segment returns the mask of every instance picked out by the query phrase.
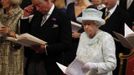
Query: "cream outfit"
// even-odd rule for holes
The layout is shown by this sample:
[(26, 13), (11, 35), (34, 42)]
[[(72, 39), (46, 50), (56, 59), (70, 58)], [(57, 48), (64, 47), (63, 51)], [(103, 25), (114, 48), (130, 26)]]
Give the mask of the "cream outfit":
[[(14, 43), (6, 40), (7, 39), (3, 39), (5, 38), (4, 36), (2, 40), (2, 37), (0, 37), (0, 42), (1, 40), (0, 45), (0, 75), (23, 75), (23, 71), (24, 67), (23, 66), (24, 60), (23, 60), (24, 58), (23, 49), (22, 47), (18, 48), (15, 48), (16, 45), (18, 45)], [(5, 13), (1, 11), (0, 16), (0, 21), (2, 24), (10, 27), (12, 31), (13, 31), (19, 34), (20, 31), (19, 26), (19, 20), (23, 14), (23, 12), (21, 8), (19, 7), (15, 8), (14, 8), (10, 10), (9, 11), (10, 15), (6, 14)]]
[(79, 45), (77, 50), (77, 54), (76, 59), (78, 59), (86, 64), (88, 63), (89, 65), (90, 71), (89, 69), (88, 73), (85, 74), (88, 75), (112, 75), (112, 71), (116, 68), (116, 64), (115, 49), (115, 44), (112, 36), (109, 34), (100, 30), (99, 30), (96, 35), (92, 38), (89, 38), (85, 32), (82, 33), (80, 38)]

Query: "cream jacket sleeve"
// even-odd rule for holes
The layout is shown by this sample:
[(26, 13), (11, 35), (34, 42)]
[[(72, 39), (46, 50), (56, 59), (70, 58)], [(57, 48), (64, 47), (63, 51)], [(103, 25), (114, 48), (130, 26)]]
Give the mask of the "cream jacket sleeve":
[(114, 70), (116, 67), (116, 63), (115, 48), (115, 44), (112, 36), (111, 35), (107, 35), (103, 37), (102, 42), (103, 42), (102, 45), (102, 53), (104, 60), (104, 62), (100, 62), (96, 63), (98, 62), (95, 63), (89, 62), (85, 64), (88, 64), (90, 70), (96, 70), (98, 74), (104, 74)]

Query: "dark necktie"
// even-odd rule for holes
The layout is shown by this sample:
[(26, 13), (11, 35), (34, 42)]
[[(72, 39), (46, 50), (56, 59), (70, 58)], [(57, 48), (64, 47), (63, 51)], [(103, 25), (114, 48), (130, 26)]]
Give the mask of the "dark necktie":
[(105, 16), (104, 20), (107, 20), (109, 17), (109, 13), (111, 12), (107, 11), (105, 12)]

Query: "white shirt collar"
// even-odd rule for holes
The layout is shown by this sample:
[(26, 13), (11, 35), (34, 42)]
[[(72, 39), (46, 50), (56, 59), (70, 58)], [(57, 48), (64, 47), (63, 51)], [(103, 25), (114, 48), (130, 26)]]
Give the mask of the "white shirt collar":
[(41, 21), (41, 26), (45, 25), (44, 24), (48, 19), (52, 13), (54, 9), (55, 5), (54, 7), (54, 3), (46, 16), (46, 18), (42, 23)]
[[(109, 11), (109, 16), (108, 14), (109, 17), (113, 14), (117, 7), (118, 3), (118, 1), (115, 6), (111, 9)], [(106, 11), (108, 10), (107, 8)]]
[(53, 11), (55, 6), (54, 7), (54, 3), (48, 13), (50, 15), (51, 15)]

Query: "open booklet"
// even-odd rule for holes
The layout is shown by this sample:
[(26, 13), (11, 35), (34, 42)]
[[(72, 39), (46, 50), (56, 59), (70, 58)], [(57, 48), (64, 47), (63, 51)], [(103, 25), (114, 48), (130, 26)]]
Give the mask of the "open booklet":
[(72, 32), (76, 32), (79, 31), (82, 27), (82, 25), (73, 21), (71, 21), (72, 31)]
[(125, 35), (123, 36), (122, 34), (115, 32), (114, 33), (122, 45), (127, 48), (130, 49), (134, 48), (134, 33), (125, 23), (124, 27), (124, 31)]
[(57, 62), (56, 63), (63, 73), (66, 74), (66, 70), (68, 68), (62, 64), (61, 64)]
[(57, 64), (61, 70), (62, 70), (64, 74), (69, 75), (85, 75), (84, 70), (83, 72), (82, 68), (84, 64), (83, 62), (77, 59), (73, 59), (75, 60), (67, 67), (57, 62)]
[(33, 45), (43, 44), (47, 44), (48, 43), (32, 35), (27, 33), (24, 33), (20, 35), (17, 35), (17, 38), (9, 37), (5, 38), (8, 40), (22, 45), (25, 46), (29, 47)]

